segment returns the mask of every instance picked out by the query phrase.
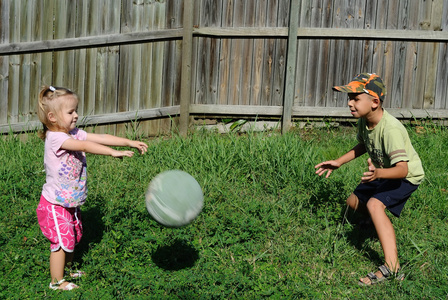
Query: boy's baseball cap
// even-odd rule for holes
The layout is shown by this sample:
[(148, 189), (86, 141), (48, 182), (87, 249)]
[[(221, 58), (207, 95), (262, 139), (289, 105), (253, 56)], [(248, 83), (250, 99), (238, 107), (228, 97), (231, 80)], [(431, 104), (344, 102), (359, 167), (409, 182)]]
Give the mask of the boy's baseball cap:
[(362, 73), (355, 76), (347, 85), (339, 86), (334, 86), (333, 90), (341, 92), (350, 93), (366, 93), (370, 95), (378, 98), (383, 102), (386, 92), (385, 86), (382, 80), (378, 75), (369, 73)]

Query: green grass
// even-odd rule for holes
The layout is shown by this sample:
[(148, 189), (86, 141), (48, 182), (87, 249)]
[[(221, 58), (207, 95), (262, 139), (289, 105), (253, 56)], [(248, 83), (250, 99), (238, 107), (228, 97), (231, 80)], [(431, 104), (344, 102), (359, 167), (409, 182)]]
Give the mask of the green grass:
[[(314, 165), (324, 160), (337, 157), (355, 145), (354, 128), (299, 130), (283, 135), (274, 132), (219, 135), (214, 133), (198, 132), (184, 139), (177, 136), (149, 140), (148, 154), (120, 160), (109, 157), (88, 155), (89, 197), (83, 208), (84, 237), (75, 254), (75, 264), (88, 274), (78, 282), (82, 289), (70, 292), (49, 291), (49, 244), (40, 232), (35, 212), (45, 178), (43, 167), (43, 143), (31, 134), (25, 143), (10, 135), (0, 139), (0, 268), (3, 279), (0, 283), (0, 299), (48, 298), (111, 299), (295, 299), (301, 298), (330, 299), (385, 299), (446, 299), (448, 276), (448, 132), (442, 127), (426, 125), (422, 133), (416, 133), (414, 128), (408, 128), (414, 145), (421, 157), (427, 176), (424, 182), (408, 203), (401, 218), (392, 218), (397, 236), (400, 257), (408, 277), (402, 282), (391, 281), (374, 287), (359, 287), (356, 283), (358, 278), (375, 269), (384, 259), (374, 230), (360, 230), (343, 217), (346, 212), (345, 199), (355, 187), (366, 167), (366, 156), (356, 160), (334, 172), (328, 180), (314, 175)], [(181, 169), (193, 175), (203, 188), (205, 200), (203, 211), (192, 224), (181, 228), (164, 228), (151, 219), (144, 206), (144, 193), (151, 179), (158, 173), (168, 169)], [(349, 220), (355, 216), (346, 213)]]

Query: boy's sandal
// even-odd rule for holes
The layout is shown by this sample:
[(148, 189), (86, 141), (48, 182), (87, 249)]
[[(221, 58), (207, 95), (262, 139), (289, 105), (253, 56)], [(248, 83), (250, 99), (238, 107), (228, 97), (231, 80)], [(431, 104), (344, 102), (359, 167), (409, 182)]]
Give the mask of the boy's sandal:
[(70, 282), (62, 288), (60, 288), (60, 285), (65, 282), (65, 279), (63, 279), (55, 283), (50, 283), (49, 288), (53, 290), (60, 290), (58, 289), (65, 291), (69, 291), (75, 289), (80, 287), (75, 284)]
[(377, 284), (390, 279), (392, 278), (396, 278), (398, 280), (403, 280), (404, 278), (404, 274), (402, 273), (400, 274), (398, 269), (397, 273), (393, 273), (386, 265), (382, 265), (378, 267), (383, 276), (382, 277), (378, 277), (372, 272), (368, 273), (367, 275), (368, 279), (369, 277), (370, 283), (364, 283), (361, 279), (357, 283), (361, 286), (368, 286)]

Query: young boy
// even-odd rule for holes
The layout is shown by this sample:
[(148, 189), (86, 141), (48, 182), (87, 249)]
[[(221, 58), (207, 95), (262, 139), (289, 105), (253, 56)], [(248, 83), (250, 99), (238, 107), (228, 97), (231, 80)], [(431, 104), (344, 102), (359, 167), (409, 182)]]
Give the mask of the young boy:
[(345, 154), (335, 160), (326, 161), (316, 165), (316, 173), (320, 176), (327, 172), (326, 179), (336, 169), (367, 152), (369, 156), (368, 163), (368, 169), (361, 178), (361, 182), (347, 200), (347, 204), (352, 209), (370, 216), (376, 231), (384, 253), (385, 262), (376, 273), (371, 272), (359, 281), (359, 285), (371, 285), (395, 277), (400, 268), (394, 229), (385, 211), (386, 208), (398, 218), (407, 200), (423, 180), (424, 174), (420, 158), (412, 146), (407, 131), (399, 121), (382, 108), (385, 92), (385, 87), (380, 77), (375, 74), (364, 73), (356, 76), (351, 82), (344, 86), (335, 86), (332, 90), (348, 93), (348, 105), (352, 115), (358, 119), (357, 145)]

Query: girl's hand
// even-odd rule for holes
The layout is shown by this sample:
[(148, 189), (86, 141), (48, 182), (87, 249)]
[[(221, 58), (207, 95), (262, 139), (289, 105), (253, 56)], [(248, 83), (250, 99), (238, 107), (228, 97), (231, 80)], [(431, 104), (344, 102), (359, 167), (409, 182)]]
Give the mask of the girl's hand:
[(368, 172), (364, 172), (363, 175), (362, 179), (361, 177), (361, 182), (364, 183), (372, 181), (376, 179), (377, 179), (376, 168), (373, 164), (370, 157), (367, 161), (368, 163)]
[(131, 141), (129, 146), (137, 149), (141, 153), (139, 154), (143, 154), (147, 152), (148, 146), (146, 143), (139, 141)]
[(127, 156), (127, 157), (131, 157), (135, 154), (134, 153), (133, 151), (125, 150), (126, 151), (113, 150), (112, 154), (110, 155), (113, 157), (117, 158), (121, 158)]
[(341, 165), (338, 161), (334, 160), (330, 160), (332, 161), (326, 161), (319, 164), (315, 166), (315, 169), (318, 169), (315, 173), (319, 175), (320, 176), (327, 172), (327, 175), (324, 177), (328, 178), (332, 172), (333, 170), (338, 169)]

